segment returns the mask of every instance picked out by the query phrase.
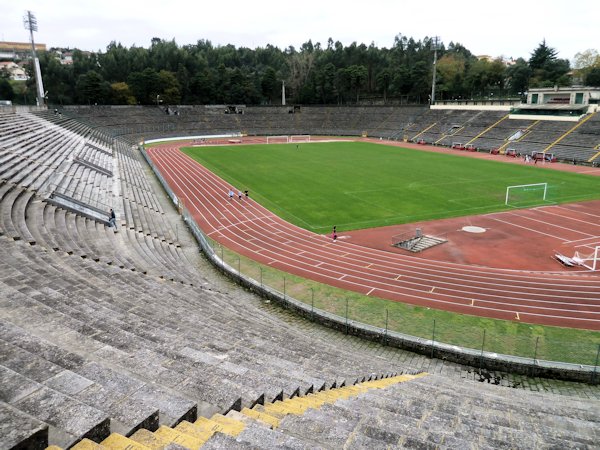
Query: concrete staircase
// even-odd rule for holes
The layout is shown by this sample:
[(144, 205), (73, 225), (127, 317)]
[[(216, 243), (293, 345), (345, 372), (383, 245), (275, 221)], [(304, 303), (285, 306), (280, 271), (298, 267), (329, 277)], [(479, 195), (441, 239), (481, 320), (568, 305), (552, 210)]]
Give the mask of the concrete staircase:
[[(273, 442), (281, 440), (282, 432), (270, 436), (266, 430), (276, 430), (285, 418), (291, 416), (302, 416), (309, 410), (318, 410), (325, 406), (334, 404), (340, 400), (355, 397), (375, 389), (384, 389), (395, 384), (409, 381), (427, 375), (423, 373), (415, 375), (401, 375), (365, 381), (349, 386), (343, 386), (291, 398), (277, 400), (271, 403), (257, 404), (250, 408), (244, 408), (240, 411), (232, 410), (225, 415), (215, 414), (209, 418), (201, 417), (192, 422), (184, 420), (173, 427), (165, 426), (141, 429), (127, 436), (117, 433), (113, 433), (98, 444), (92, 440), (86, 438), (70, 448), (78, 450), (127, 449), (157, 449), (175, 445), (190, 449), (198, 449), (211, 442), (211, 438), (217, 434), (225, 435), (220, 439), (232, 440), (239, 437), (239, 441), (243, 442), (249, 439), (256, 441), (258, 428), (263, 430), (261, 441), (264, 446), (265, 440)], [(59, 446), (51, 446), (48, 450), (60, 450)], [(286, 439), (303, 442), (291, 436)]]

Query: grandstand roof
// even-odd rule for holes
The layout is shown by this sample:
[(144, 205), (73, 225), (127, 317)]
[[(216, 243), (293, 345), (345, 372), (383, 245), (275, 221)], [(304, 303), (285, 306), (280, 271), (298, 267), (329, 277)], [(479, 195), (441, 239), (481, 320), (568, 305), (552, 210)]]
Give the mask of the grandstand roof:
[(589, 105), (575, 104), (523, 104), (514, 108), (521, 110), (541, 110), (564, 111), (587, 111)]

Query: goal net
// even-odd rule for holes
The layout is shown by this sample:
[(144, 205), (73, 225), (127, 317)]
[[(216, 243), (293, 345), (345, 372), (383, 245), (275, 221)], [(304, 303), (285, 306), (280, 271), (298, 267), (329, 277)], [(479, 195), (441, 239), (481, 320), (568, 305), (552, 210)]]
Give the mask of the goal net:
[(299, 143), (302, 142), (310, 142), (311, 140), (311, 136), (309, 135), (292, 135), (291, 137), (290, 135), (290, 140), (289, 142)]
[(280, 143), (288, 143), (290, 142), (289, 137), (290, 136), (267, 136), (267, 144)]
[(571, 258), (573, 262), (590, 270), (593, 271), (600, 269), (600, 264), (597, 263), (600, 261), (600, 246), (597, 246), (591, 254), (582, 254), (576, 251), (574, 256)]
[(537, 205), (547, 201), (548, 183), (536, 183), (534, 184), (530, 184), (509, 186), (506, 188), (505, 205), (516, 207), (525, 207)]

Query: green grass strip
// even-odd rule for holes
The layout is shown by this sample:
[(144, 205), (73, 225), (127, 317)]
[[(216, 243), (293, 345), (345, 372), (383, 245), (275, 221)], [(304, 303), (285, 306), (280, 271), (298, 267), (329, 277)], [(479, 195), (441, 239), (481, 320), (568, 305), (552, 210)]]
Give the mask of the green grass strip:
[(259, 263), (236, 253), (212, 241), (216, 254), (223, 256), (227, 264), (242, 274), (259, 282), (306, 304), (345, 317), (347, 301), (349, 319), (378, 327), (385, 331), (387, 310), (388, 330), (432, 340), (435, 325), (435, 341), (479, 350), (483, 347), (485, 351), (536, 359), (591, 365), (595, 364), (600, 341), (600, 332), (576, 329), (538, 325), (459, 314), (400, 303), (344, 290), (286, 273)]

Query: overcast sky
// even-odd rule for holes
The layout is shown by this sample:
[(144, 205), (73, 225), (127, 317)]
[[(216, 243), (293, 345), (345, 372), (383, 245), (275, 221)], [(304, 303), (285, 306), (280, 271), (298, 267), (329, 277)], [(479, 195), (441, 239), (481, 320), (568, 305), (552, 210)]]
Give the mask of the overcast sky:
[(368, 45), (372, 42), (379, 47), (391, 47), (397, 33), (419, 40), (427, 36), (439, 36), (446, 47), (451, 41), (460, 43), (476, 55), (484, 55), (527, 58), (542, 40), (557, 51), (560, 58), (572, 59), (576, 53), (590, 48), (600, 50), (600, 36), (598, 32), (598, 20), (600, 16), (600, 0), (547, 0), (543, 1), (519, 0), (488, 1), (482, 0), (427, 1), (377, 0), (356, 1), (352, 0), (302, 0), (296, 1), (234, 0), (199, 1), (173, 0), (27, 0), (23, 1), (1, 0), (0, 5), (0, 41), (27, 41), (29, 37), (23, 25), (25, 10), (31, 10), (37, 18), (39, 31), (34, 35), (35, 41), (51, 47), (67, 47), (93, 51), (104, 50), (113, 39), (128, 47), (133, 45), (148, 47), (153, 36), (168, 40), (174, 39), (180, 45), (193, 44), (202, 39), (210, 40), (215, 45), (231, 44), (253, 48), (271, 44), (283, 49), (291, 45), (297, 48), (310, 39), (325, 46), (329, 37), (346, 45), (354, 41)]

